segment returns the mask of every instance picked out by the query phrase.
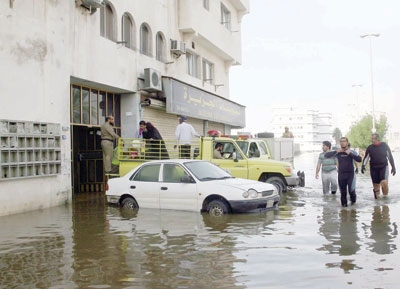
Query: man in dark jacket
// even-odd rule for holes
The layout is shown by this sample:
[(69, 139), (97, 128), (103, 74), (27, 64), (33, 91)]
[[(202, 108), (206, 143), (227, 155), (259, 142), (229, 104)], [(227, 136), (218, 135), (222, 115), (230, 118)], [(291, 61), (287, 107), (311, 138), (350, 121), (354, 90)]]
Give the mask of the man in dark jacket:
[(335, 156), (338, 161), (338, 182), (340, 190), (341, 196), (341, 204), (343, 207), (347, 207), (347, 189), (350, 196), (351, 204), (354, 204), (356, 201), (356, 194), (355, 190), (356, 182), (354, 161), (361, 162), (362, 158), (353, 150), (349, 149), (349, 143), (347, 137), (342, 137), (340, 140), (340, 147), (338, 150), (325, 153), (325, 158), (330, 158)]
[(139, 124), (140, 128), (142, 131), (142, 138), (146, 140), (146, 159), (169, 159), (169, 155), (166, 148), (165, 143), (161, 135), (156, 127), (149, 122), (146, 122), (142, 120)]
[(362, 163), (362, 167), (361, 172), (364, 173), (366, 164), (369, 162), (370, 166), (370, 174), (373, 184), (373, 188), (374, 198), (377, 199), (380, 194), (380, 190), (382, 187), (382, 192), (384, 196), (387, 196), (389, 191), (388, 182), (389, 171), (388, 164), (388, 160), (391, 165), (391, 174), (394, 176), (396, 172), (394, 161), (391, 151), (389, 147), (385, 142), (381, 142), (380, 139), (379, 134), (373, 133), (371, 137), (372, 144), (368, 146)]

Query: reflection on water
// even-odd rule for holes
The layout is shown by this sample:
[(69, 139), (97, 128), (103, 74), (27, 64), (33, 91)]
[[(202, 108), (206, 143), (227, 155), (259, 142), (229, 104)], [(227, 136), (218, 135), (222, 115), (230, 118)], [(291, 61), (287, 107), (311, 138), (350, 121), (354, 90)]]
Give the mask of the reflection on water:
[[(399, 243), (397, 221), (400, 217), (400, 198), (396, 194), (400, 189), (400, 182), (397, 176), (391, 180), (391, 198), (376, 201), (371, 198), (369, 178), (359, 178), (358, 200), (355, 206), (342, 209), (338, 197), (323, 198), (321, 184), (309, 179), (307, 187), (284, 194), (279, 210), (249, 215), (229, 215), (217, 219), (201, 213), (151, 210), (126, 211), (107, 206), (103, 195), (76, 196), (73, 205), (0, 218), (0, 288), (208, 288), (351, 288), (397, 288), (398, 254)], [(313, 174), (315, 170), (314, 158), (302, 157), (296, 161), (298, 168)]]
[[(337, 254), (341, 256), (351, 256), (356, 254), (360, 247), (357, 224), (357, 211), (354, 209), (341, 209), (337, 207), (324, 206), (323, 209), (321, 224), (320, 228), (320, 232), (330, 243), (324, 245), (318, 250), (325, 250), (332, 254)], [(326, 266), (330, 268), (338, 267), (342, 269), (347, 273), (352, 270), (361, 268), (355, 265), (353, 259), (344, 259), (340, 262), (327, 263)]]
[(397, 223), (395, 222), (391, 223), (389, 211), (389, 208), (386, 204), (381, 206), (375, 206), (373, 211), (372, 216), (370, 231), (370, 238), (374, 241), (369, 245), (370, 250), (379, 254), (388, 254), (393, 253), (393, 251), (397, 249), (396, 244), (392, 242), (394, 238), (397, 237), (398, 233)]

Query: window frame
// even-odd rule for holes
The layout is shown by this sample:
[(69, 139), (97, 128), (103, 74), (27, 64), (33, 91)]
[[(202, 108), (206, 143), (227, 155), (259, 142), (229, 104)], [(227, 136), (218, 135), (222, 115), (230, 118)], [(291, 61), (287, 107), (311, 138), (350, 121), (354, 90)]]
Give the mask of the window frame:
[(203, 0), (203, 8), (207, 10), (208, 12), (210, 9), (210, 4), (209, 0)]
[(200, 78), (199, 71), (199, 55), (196, 54), (190, 51), (186, 51), (187, 72), (188, 74), (193, 77)]
[(166, 42), (165, 38), (162, 32), (157, 32), (156, 37), (156, 60), (160, 61), (161, 62), (166, 62), (166, 53), (167, 49)]
[(140, 27), (140, 53), (148, 56), (152, 56), (152, 41), (151, 30), (148, 24), (144, 23), (142, 23), (142, 24)]
[[(82, 125), (99, 126), (104, 122), (106, 115), (113, 115), (115, 120), (115, 129), (120, 132), (121, 128), (121, 95), (116, 93), (109, 92), (75, 84), (70, 84), (70, 101), (71, 103), (70, 120), (73, 125)], [(86, 96), (86, 102), (82, 101)], [(84, 91), (88, 93), (85, 97)]]
[(115, 14), (114, 10), (111, 5), (107, 4), (104, 4), (100, 9), (100, 35), (103, 37), (112, 41), (116, 41), (116, 35)]
[[(134, 23), (131, 16), (127, 13), (122, 14), (121, 23), (121, 39), (124, 43), (123, 44), (124, 46), (133, 50), (135, 49), (135, 38)], [(129, 36), (129, 39), (127, 39), (127, 36)], [(125, 31), (128, 29), (130, 31)]]
[[(160, 178), (161, 164), (157, 163), (159, 164), (151, 164), (143, 166), (137, 171), (134, 174), (130, 179), (130, 181), (143, 182), (157, 182), (157, 184), (160, 180)], [(151, 170), (150, 171), (156, 167), (158, 167), (158, 172), (157, 177), (152, 175), (150, 176), (152, 177), (156, 177), (156, 179), (151, 179), (153, 180), (147, 179), (141, 179), (142, 175), (142, 171), (143, 172), (147, 170)]]
[(211, 84), (214, 84), (215, 80), (214, 68), (214, 64), (210, 61), (204, 58), (202, 60), (202, 72), (203, 82)]
[(221, 4), (221, 23), (226, 29), (231, 30), (231, 13), (229, 9), (222, 3)]

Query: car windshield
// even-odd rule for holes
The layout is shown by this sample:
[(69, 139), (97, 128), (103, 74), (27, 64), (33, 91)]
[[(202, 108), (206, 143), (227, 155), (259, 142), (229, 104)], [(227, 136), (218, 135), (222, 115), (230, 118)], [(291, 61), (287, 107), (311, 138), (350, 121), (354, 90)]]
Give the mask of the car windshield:
[(195, 177), (201, 181), (205, 181), (222, 179), (233, 178), (230, 174), (217, 166), (211, 163), (207, 162), (186, 162), (185, 165)]

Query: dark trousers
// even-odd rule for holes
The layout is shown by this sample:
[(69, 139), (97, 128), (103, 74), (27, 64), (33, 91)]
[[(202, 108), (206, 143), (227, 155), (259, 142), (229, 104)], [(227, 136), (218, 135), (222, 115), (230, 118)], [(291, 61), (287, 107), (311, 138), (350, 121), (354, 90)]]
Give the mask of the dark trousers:
[(190, 159), (191, 151), (191, 145), (180, 145), (179, 148), (179, 158), (184, 159)]
[(341, 196), (341, 202), (342, 206), (347, 206), (347, 192), (349, 192), (351, 202), (354, 203), (356, 202), (356, 195), (355, 188), (356, 180), (354, 171), (350, 172), (347, 172), (339, 173), (338, 178), (338, 182), (340, 190)]

